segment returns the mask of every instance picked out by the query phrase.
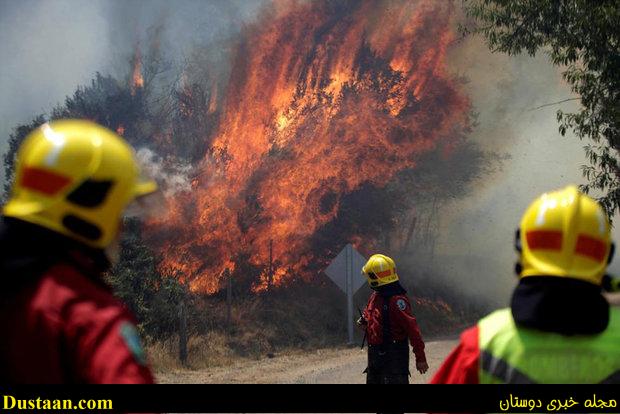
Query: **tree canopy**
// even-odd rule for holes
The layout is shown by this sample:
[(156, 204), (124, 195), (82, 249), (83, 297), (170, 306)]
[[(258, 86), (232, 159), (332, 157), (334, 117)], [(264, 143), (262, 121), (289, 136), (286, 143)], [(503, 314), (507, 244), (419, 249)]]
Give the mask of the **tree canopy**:
[(618, 166), (618, 152), (620, 144), (620, 4), (617, 0), (465, 0), (466, 15), (473, 20), (473, 27), (466, 27), (465, 32), (482, 33), (491, 51), (515, 55), (525, 52), (532, 56), (541, 50), (548, 53), (553, 64), (563, 68), (562, 76), (580, 98), (581, 106), (579, 112), (569, 113), (558, 110), (559, 131), (563, 136), (570, 128), (578, 138), (590, 140), (585, 147), (588, 164), (581, 167), (587, 182), (581, 189), (587, 192), (594, 190), (601, 193), (599, 200), (611, 218), (620, 206), (620, 170)]

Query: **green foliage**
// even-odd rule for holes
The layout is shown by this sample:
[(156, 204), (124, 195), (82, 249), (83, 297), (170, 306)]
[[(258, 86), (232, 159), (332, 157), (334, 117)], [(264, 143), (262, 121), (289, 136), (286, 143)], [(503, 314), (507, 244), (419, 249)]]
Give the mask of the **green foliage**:
[(588, 183), (581, 188), (585, 191), (597, 190), (604, 194), (599, 200), (611, 218), (620, 206), (620, 170), (618, 166), (618, 151), (620, 143), (620, 3), (616, 0), (465, 0), (465, 9), (468, 16), (474, 19), (475, 26), (464, 31), (483, 34), (491, 50), (514, 55), (524, 52), (533, 55), (542, 49), (548, 53), (554, 65), (563, 67), (563, 77), (571, 85), (572, 91), (579, 95), (582, 107), (578, 113), (557, 112), (560, 133), (564, 136), (569, 128), (581, 139), (588, 138), (595, 144), (584, 147), (589, 164), (582, 167), (582, 171)]
[(144, 243), (141, 236), (141, 223), (136, 219), (125, 219), (122, 239), (119, 248), (119, 260), (110, 271), (107, 277), (108, 281), (114, 289), (117, 296), (129, 307), (140, 322), (138, 327), (150, 337), (163, 338), (177, 331), (179, 305), (188, 295), (187, 289), (173, 277), (164, 276), (157, 268), (157, 261), (152, 251)]
[(148, 115), (144, 90), (138, 90), (133, 96), (128, 85), (120, 82), (110, 76), (106, 76), (96, 73), (95, 77), (88, 86), (79, 86), (72, 96), (66, 98), (64, 104), (53, 109), (49, 117), (42, 114), (37, 116), (29, 123), (15, 127), (8, 140), (9, 147), (7, 152), (4, 156), (3, 163), (5, 174), (5, 179), (3, 199), (7, 198), (12, 180), (16, 152), (27, 135), (36, 128), (49, 120), (69, 118), (93, 120), (115, 131), (120, 125), (125, 129), (124, 136), (134, 145), (144, 144), (148, 142), (148, 131), (145, 132), (145, 126)]
[(3, 190), (2, 201), (4, 203), (8, 196), (13, 179), (13, 176), (15, 164), (15, 157), (20, 146), (28, 134), (46, 121), (44, 115), (35, 116), (30, 123), (19, 125), (15, 127), (9, 137), (8, 144), (8, 149), (3, 158), (4, 173), (5, 181)]
[(79, 86), (72, 96), (66, 98), (64, 104), (53, 109), (51, 119), (75, 118), (92, 120), (115, 131), (119, 127), (124, 128), (124, 136), (135, 145), (144, 144), (146, 140), (141, 132), (141, 123), (148, 115), (144, 89), (140, 88), (133, 93), (127, 83), (120, 82), (111, 76), (104, 76), (98, 72), (88, 86)]

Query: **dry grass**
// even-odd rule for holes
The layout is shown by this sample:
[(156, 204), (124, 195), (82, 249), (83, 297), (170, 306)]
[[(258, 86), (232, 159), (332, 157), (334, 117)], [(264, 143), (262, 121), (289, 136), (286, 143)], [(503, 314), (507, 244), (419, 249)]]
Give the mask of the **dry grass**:
[(191, 336), (188, 340), (188, 357), (187, 366), (183, 366), (179, 359), (179, 344), (178, 339), (169, 339), (165, 341), (154, 341), (147, 343), (146, 350), (151, 365), (155, 371), (159, 372), (182, 369), (200, 369), (212, 367), (229, 365), (243, 357), (234, 351), (230, 346), (230, 336), (217, 332), (210, 332), (203, 336)]
[[(331, 333), (323, 331), (314, 324), (306, 324), (293, 315), (282, 315), (280, 311), (260, 311), (252, 306), (233, 312), (233, 324), (230, 330), (216, 330), (201, 334), (192, 335), (188, 340), (188, 359), (186, 367), (179, 360), (179, 345), (178, 336), (162, 341), (149, 341), (146, 349), (151, 365), (156, 372), (168, 372), (184, 370), (198, 370), (207, 368), (229, 366), (244, 361), (256, 360), (277, 355), (293, 355), (307, 352), (311, 349), (331, 348), (335, 346), (343, 346), (346, 333), (345, 328), (335, 336)], [(453, 314), (441, 314), (433, 307), (423, 304), (417, 306), (417, 317), (426, 340), (449, 333), (463, 327), (462, 321)], [(249, 313), (255, 311), (254, 320), (250, 319)], [(361, 337), (356, 337), (355, 343), (361, 343)], [(270, 315), (272, 320), (264, 320)]]
[[(330, 284), (320, 286), (300, 282), (290, 284), (284, 289), (276, 289), (267, 295), (242, 296), (234, 298), (230, 324), (226, 320), (226, 300), (221, 297), (196, 298), (190, 310), (188, 321), (189, 336), (188, 345), (188, 364), (184, 367), (178, 360), (179, 351), (178, 336), (174, 333), (167, 339), (147, 341), (147, 351), (152, 367), (158, 372), (185, 369), (195, 370), (221, 366), (229, 366), (239, 361), (260, 359), (275, 355), (290, 355), (311, 350), (343, 346), (346, 340), (346, 308), (342, 293)], [(425, 339), (452, 333), (468, 321), (468, 312), (452, 309), (447, 304), (434, 300), (412, 298), (415, 313)], [(364, 307), (369, 292), (360, 289), (354, 299), (355, 307)], [(361, 344), (363, 334), (356, 332), (355, 343)]]

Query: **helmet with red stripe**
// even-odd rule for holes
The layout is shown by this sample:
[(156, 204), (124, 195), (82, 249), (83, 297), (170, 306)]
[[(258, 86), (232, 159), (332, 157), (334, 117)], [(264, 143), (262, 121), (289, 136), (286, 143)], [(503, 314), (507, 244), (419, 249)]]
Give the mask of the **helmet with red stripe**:
[(541, 276), (552, 276), (573, 278), (600, 285), (612, 252), (610, 226), (607, 216), (599, 204), (587, 195), (583, 194), (573, 185), (561, 190), (544, 194), (535, 200), (528, 208), (522, 218), (516, 239), (516, 246), (520, 254), (520, 277)]
[(377, 287), (398, 281), (399, 279), (396, 270), (395, 262), (389, 257), (381, 254), (376, 254), (371, 256), (362, 269), (362, 274), (367, 278), (368, 282), (371, 287)]
[(3, 210), (3, 214), (44, 227), (77, 240), (92, 247), (105, 248), (115, 239), (123, 211), (134, 199), (155, 191), (157, 187), (155, 182), (143, 177), (133, 150), (119, 135), (95, 123), (84, 120), (59, 120), (44, 124), (28, 135), (17, 153), (15, 176), (10, 197)]

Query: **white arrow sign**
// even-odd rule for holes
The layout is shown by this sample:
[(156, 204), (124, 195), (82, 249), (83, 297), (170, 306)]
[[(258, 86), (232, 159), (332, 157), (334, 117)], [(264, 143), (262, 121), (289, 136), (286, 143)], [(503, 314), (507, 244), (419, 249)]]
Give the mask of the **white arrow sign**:
[(352, 244), (347, 244), (345, 247), (331, 263), (325, 271), (328, 276), (347, 296), (347, 320), (349, 344), (353, 344), (353, 295), (366, 281), (364, 277), (360, 274), (362, 268), (366, 262), (365, 258), (353, 248)]

